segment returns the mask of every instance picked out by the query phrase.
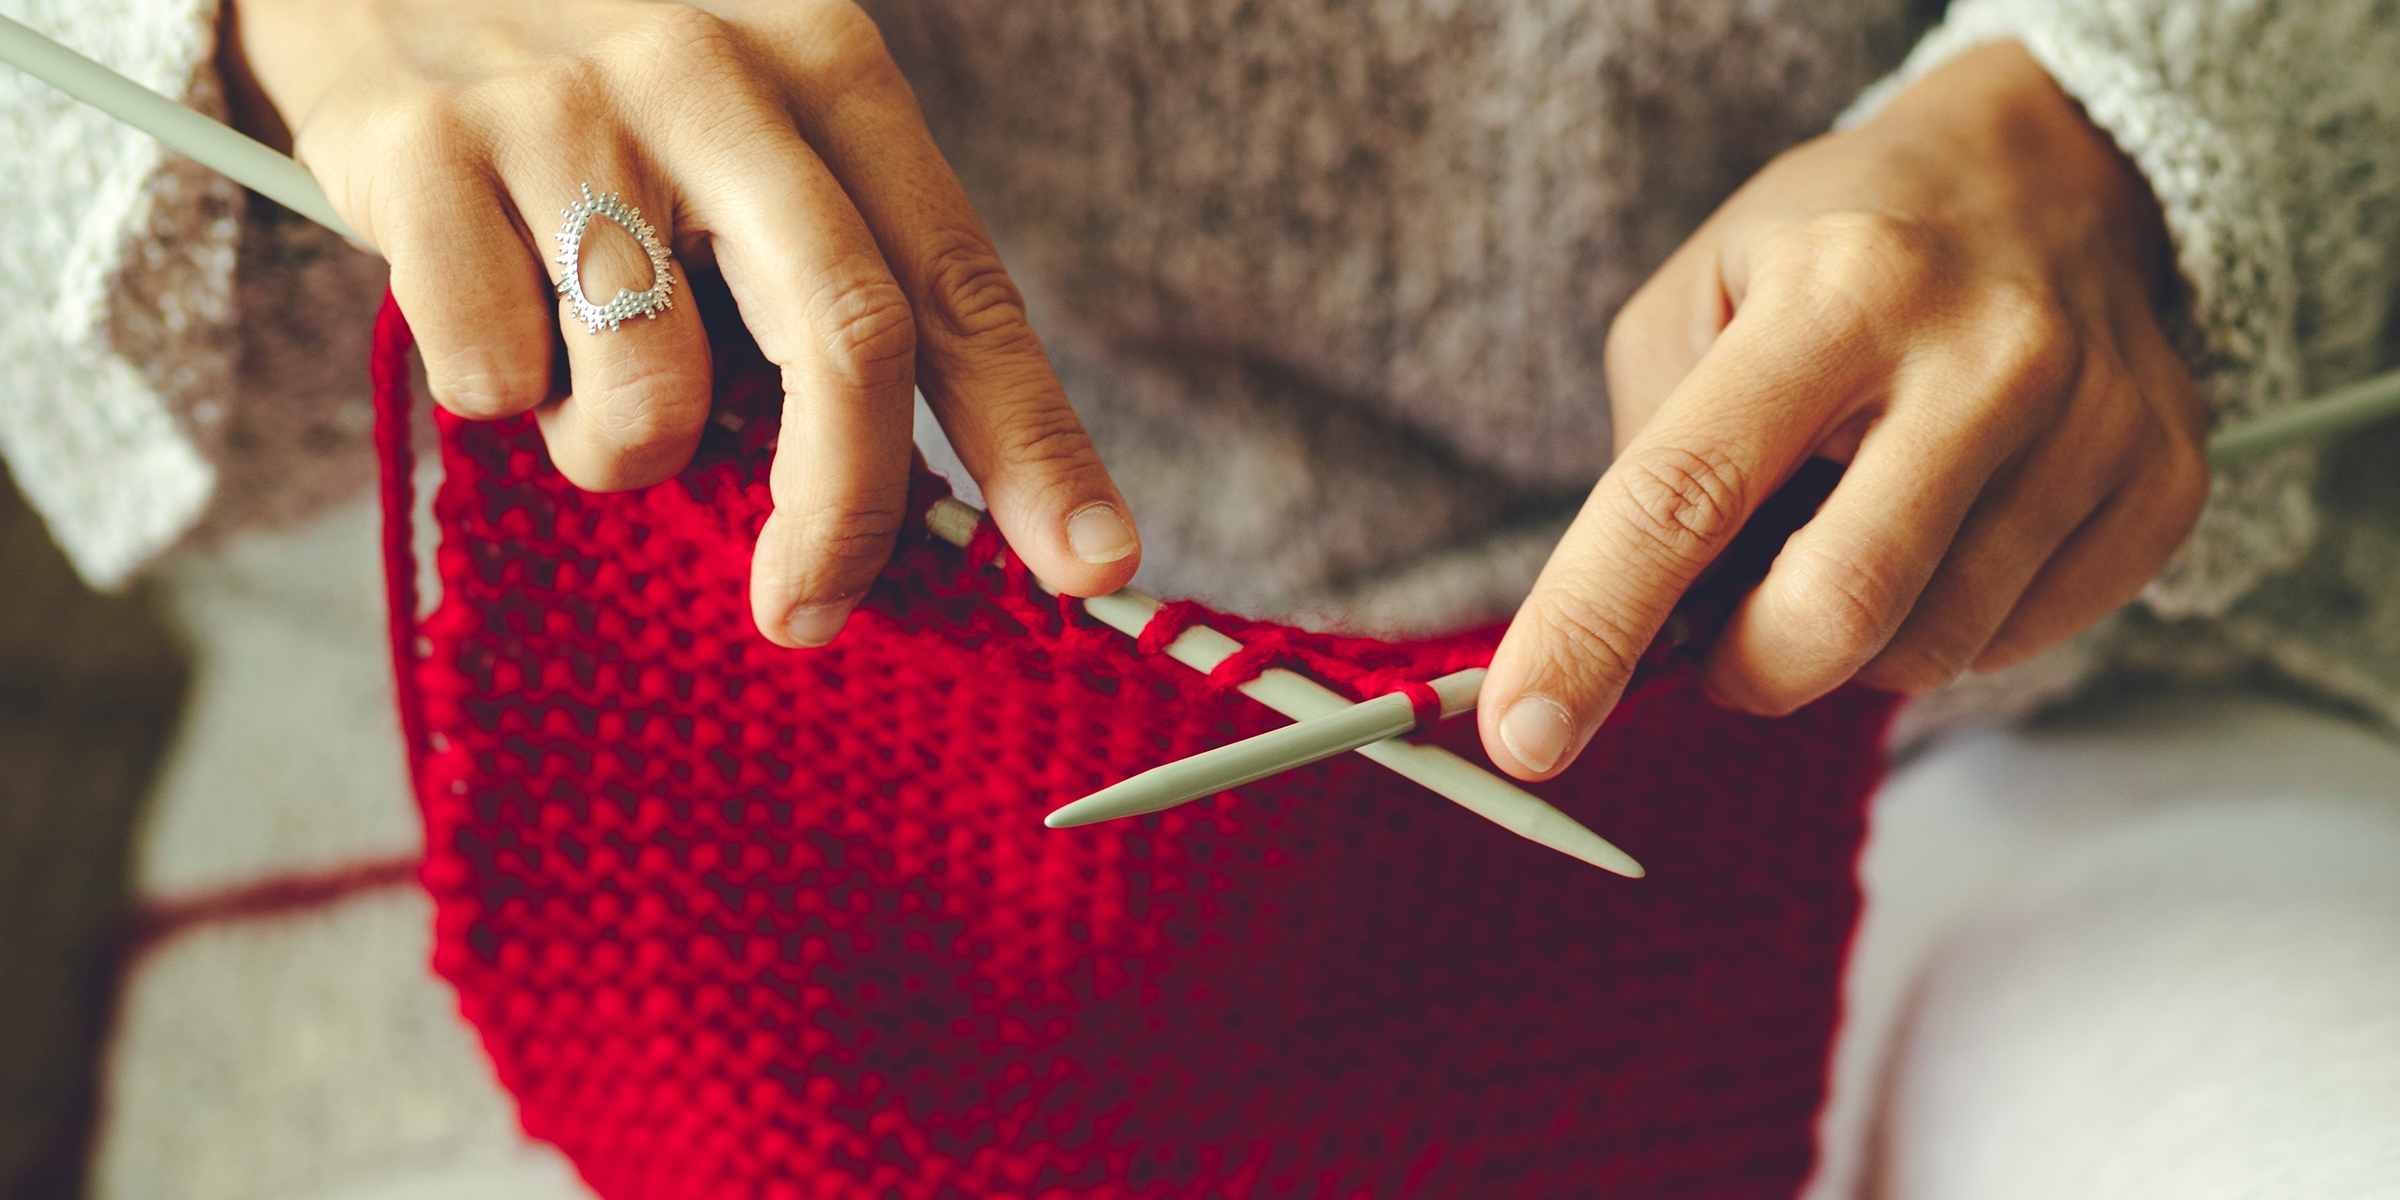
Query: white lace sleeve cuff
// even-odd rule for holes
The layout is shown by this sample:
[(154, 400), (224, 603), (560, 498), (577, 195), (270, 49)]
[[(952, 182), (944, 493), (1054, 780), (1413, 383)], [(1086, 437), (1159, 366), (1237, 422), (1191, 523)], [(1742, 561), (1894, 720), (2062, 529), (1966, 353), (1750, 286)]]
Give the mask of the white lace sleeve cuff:
[[(0, 209), (0, 275), (12, 283), (0, 296), (0, 360), (9, 374), (0, 392), (0, 447), (17, 482), (85, 577), (96, 585), (115, 586), (171, 545), (203, 514), (217, 483), (208, 447), (236, 366), (233, 271), (244, 203), (241, 189), (145, 136), (11, 68), (0, 68)], [(0, 0), (8, 14), (146, 85), (213, 114), (223, 110), (213, 66), (219, 0)]]
[[(2371, 0), (2269, 5), (2213, 0), (1959, 0), (1896, 74), (1863, 97), (1843, 121), (1861, 121), (1898, 88), (1974, 45), (2019, 40), (2143, 171), (2161, 203), (2188, 293), (2169, 327), (2206, 392), (2218, 427), (2272, 411), (2372, 369), (2394, 283), (2400, 198), (2400, 14)], [(2166, 616), (2220, 614), (2266, 577), (2298, 562), (2315, 534), (2312, 488), (2318, 453), (2305, 447), (2218, 472), (2207, 509), (2190, 541), (2144, 595), (2151, 607)]]

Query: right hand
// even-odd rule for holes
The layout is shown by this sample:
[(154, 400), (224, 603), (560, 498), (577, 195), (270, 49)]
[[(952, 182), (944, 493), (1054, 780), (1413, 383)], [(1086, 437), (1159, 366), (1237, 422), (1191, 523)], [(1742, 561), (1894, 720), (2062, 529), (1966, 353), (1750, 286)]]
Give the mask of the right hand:
[[(847, 0), (716, 0), (703, 6), (620, 0), (228, 0), (225, 35), (231, 92), (263, 98), (252, 132), (288, 142), (362, 240), (390, 261), (393, 292), (418, 336), (435, 401), (463, 417), (497, 418), (533, 411), (561, 475), (587, 490), (641, 488), (687, 464), (711, 409), (711, 350), (684, 269), (720, 272), (750, 334), (781, 373), (786, 401), (770, 486), (775, 509), (758, 540), (751, 587), (754, 620), (769, 640), (794, 648), (830, 642), (887, 559), (905, 518), (915, 389), (921, 388), (1011, 545), (1050, 587), (1088, 597), (1124, 586), (1140, 557), (1134, 525), (1028, 325), (1022, 302), (870, 20)], [(587, 181), (595, 193), (622, 192), (675, 251), (675, 306), (658, 317), (592, 333), (561, 307), (553, 233)], [(597, 220), (583, 245), (583, 287), (597, 299), (649, 286), (650, 265), (632, 238)], [(553, 387), (561, 348), (567, 384)]]
[(1969, 670), (2001, 670), (2060, 643), (2131, 601), (2186, 539), (2209, 493), (2204, 399), (2155, 315), (2173, 272), (2172, 240), (2146, 179), (2020, 43), (1991, 42), (1913, 81), (1870, 120), (1786, 151), (1727, 200), (1618, 313), (1608, 341), (1607, 364), (1618, 452), (1497, 649), (1480, 701), (1484, 744), (1496, 763), (1521, 779), (1549, 779), (1573, 761), (1621, 697), (1635, 667), (1676, 605), (1768, 498), (1811, 457), (1849, 464), (1824, 506), (1790, 539), (1708, 647), (1699, 682), (1721, 704), (1758, 715), (1783, 715), (1847, 682), (1920, 695)]

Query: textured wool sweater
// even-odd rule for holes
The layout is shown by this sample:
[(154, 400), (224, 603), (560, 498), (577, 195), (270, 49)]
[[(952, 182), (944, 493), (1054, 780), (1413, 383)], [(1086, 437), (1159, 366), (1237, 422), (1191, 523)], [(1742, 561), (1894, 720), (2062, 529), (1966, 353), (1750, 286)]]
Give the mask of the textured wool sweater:
[[(2208, 0), (1959, 0), (1929, 34), (1907, 0), (1651, 5), (1589, 0), (1501, 6), (1327, 0), (1269, 7), (1210, 0), (1104, 0), (1029, 6), (981, 0), (874, 0), (873, 11), (1021, 283), (1075, 400), (1144, 524), (1147, 585), (1246, 611), (1393, 633), (1454, 627), (1510, 612), (1610, 452), (1601, 346), (1615, 308), (1711, 209), (1770, 157), (1973, 44), (2019, 38), (2137, 163), (2161, 199), (2186, 287), (2170, 321), (2220, 423), (2275, 410), (2388, 361), (2400, 246), (2400, 8), (2370, 0), (2297, 5)], [(363, 345), (381, 266), (35, 81), (0, 73), (1, 267), (8, 269), (0, 452), (89, 579), (115, 584), (182, 544), (307, 514), (349, 493), (366, 474)], [(1948, 709), (2048, 695), (2107, 668), (2209, 676), (2267, 671), (2393, 718), (2400, 715), (2400, 493), (2388, 433), (2221, 471), (2199, 530), (2135, 611), (2005, 680), (1967, 680)], [(0, 6), (158, 89), (214, 109), (214, 0), (6, 0)]]

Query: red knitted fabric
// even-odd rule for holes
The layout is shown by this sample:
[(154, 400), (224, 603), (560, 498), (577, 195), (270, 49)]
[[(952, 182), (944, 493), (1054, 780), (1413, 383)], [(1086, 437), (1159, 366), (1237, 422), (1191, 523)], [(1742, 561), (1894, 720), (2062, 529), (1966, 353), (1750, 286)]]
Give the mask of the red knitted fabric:
[[(1001, 1197), (1788, 1197), (1806, 1174), (1856, 892), (1851, 873), (1887, 701), (1847, 691), (1780, 722), (1718, 712), (1673, 668), (1622, 708), (1567, 777), (1535, 789), (1634, 852), (1652, 876), (1628, 882), (1516, 838), (1352, 754), (1150, 818), (1053, 832), (1045, 811), (1138, 770), (1279, 724), (1260, 707), (1033, 591), (1000, 547), (972, 555), (914, 536), (833, 647), (786, 652), (753, 633), (744, 587), (773, 433), (773, 376), (726, 352), (724, 406), (749, 419), (739, 436), (714, 428), (682, 477), (635, 494), (586, 496), (556, 477), (529, 422), (442, 423), (440, 606), (416, 623), (407, 537), (407, 329), (389, 309), (377, 343), (396, 657), (428, 844), (422, 879), (437, 903), (435, 969), (452, 984), (532, 1135), (556, 1143), (608, 1200)], [(1258, 648), (1243, 671), (1282, 661), (1360, 696), (1485, 659), (1499, 631), (1401, 645), (1313, 634), (1188, 609)], [(1480, 761), (1470, 721), (1428, 735)]]

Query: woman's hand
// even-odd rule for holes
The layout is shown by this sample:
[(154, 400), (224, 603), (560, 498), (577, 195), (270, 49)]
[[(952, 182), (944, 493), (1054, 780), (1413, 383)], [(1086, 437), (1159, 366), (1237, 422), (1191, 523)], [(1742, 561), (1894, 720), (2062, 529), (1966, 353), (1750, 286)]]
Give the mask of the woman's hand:
[(1546, 778), (1567, 766), (1602, 722), (1671, 609), (1760, 503), (1810, 456), (1849, 462), (1847, 473), (1815, 519), (1794, 535), (1707, 653), (1702, 680), (1719, 701), (1753, 713), (1784, 714), (1849, 680), (1912, 693), (1940, 687), (1966, 668), (1997, 670), (2056, 644), (2133, 598), (2186, 536), (2206, 495), (2205, 415), (2194, 384), (2153, 318), (2170, 267), (2163, 221), (2142, 178), (2017, 44), (1974, 50), (1918, 81), (1866, 125), (1802, 145), (1773, 162), (1715, 213), (1619, 313), (1606, 350), (1618, 451), (1497, 650), (1479, 715), (1484, 744), (1498, 765), (1524, 779)]
[[(226, 33), (236, 110), (271, 140), (284, 133), (356, 232), (391, 261), (393, 288), (418, 337), (436, 401), (464, 417), (493, 418), (534, 411), (561, 474), (593, 491), (643, 487), (681, 470), (696, 447), (712, 401), (710, 348), (683, 269), (719, 273), (762, 352), (781, 369), (786, 405), (770, 484), (776, 508), (759, 539), (752, 578), (753, 617), (767, 638), (795, 648), (829, 642), (886, 560), (905, 516), (914, 388), (921, 387), (1012, 545), (1051, 586), (1083, 596), (1122, 587), (1139, 561), (1132, 520), (1054, 376), (1009, 279), (870, 21), (847, 0), (722, 0), (702, 6), (610, 0), (235, 0)], [(554, 234), (585, 184), (634, 204), (676, 254), (673, 309), (595, 334), (561, 308)], [(630, 235), (595, 220), (583, 245), (582, 286), (597, 300), (650, 286), (650, 262)]]

